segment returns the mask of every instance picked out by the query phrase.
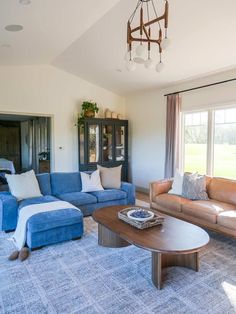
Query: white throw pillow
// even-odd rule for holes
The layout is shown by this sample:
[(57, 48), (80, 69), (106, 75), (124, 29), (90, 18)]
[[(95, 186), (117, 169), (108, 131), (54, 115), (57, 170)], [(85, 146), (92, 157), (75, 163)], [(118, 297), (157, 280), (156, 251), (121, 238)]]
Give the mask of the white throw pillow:
[(11, 175), (6, 174), (5, 176), (7, 180), (10, 191), (12, 195), (16, 197), (18, 201), (25, 199), (42, 196), (37, 179), (33, 170), (29, 171), (21, 174)]
[(101, 182), (99, 170), (97, 170), (92, 173), (93, 174), (89, 174), (82, 172), (81, 172), (82, 190), (81, 192), (91, 192), (104, 190), (101, 184)]
[(121, 173), (122, 165), (115, 167), (108, 168), (97, 165), (97, 167), (100, 171), (101, 177), (102, 186), (105, 188), (110, 189), (120, 189), (121, 185)]
[(169, 194), (182, 195), (183, 183), (183, 179), (184, 175), (177, 169), (175, 174), (172, 186), (172, 189), (168, 192)]

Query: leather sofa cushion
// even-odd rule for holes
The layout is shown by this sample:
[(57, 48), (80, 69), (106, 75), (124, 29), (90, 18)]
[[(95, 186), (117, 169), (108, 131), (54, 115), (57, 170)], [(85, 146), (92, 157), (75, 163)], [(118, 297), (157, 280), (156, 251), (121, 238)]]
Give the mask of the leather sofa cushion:
[(204, 201), (201, 200), (197, 201), (193, 201), (189, 203), (185, 204), (183, 204), (182, 209), (183, 213), (185, 213), (191, 216), (202, 219), (206, 221), (214, 224), (217, 223), (217, 215), (226, 210), (230, 210), (234, 208), (234, 206), (229, 204), (216, 201), (212, 200)]
[(218, 225), (228, 228), (233, 229), (231, 230), (236, 230), (236, 207), (235, 205), (235, 210), (224, 211), (218, 215), (217, 220)]
[(183, 204), (191, 202), (191, 200), (189, 200), (180, 196), (175, 195), (166, 193), (165, 193), (157, 196), (156, 196), (155, 200), (156, 204), (161, 206), (162, 207), (167, 208), (174, 211), (181, 212), (182, 210), (181, 208), (182, 204)]
[(96, 197), (99, 203), (102, 202), (106, 202), (110, 201), (123, 199), (127, 198), (127, 193), (124, 191), (119, 190), (115, 189), (107, 189), (107, 190), (91, 192), (90, 194), (91, 194)]
[(72, 204), (77, 207), (81, 206), (82, 205), (93, 204), (97, 203), (97, 198), (94, 196), (88, 193), (80, 192), (76, 192), (72, 193), (68, 193), (57, 195), (58, 198), (64, 201), (66, 201)]
[(236, 205), (236, 181), (222, 178), (212, 178), (208, 187), (208, 194), (209, 198), (222, 202), (228, 203), (231, 204)]

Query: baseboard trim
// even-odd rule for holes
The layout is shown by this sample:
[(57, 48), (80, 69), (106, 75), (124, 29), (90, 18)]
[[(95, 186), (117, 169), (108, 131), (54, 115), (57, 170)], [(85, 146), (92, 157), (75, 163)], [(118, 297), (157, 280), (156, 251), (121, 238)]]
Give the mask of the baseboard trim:
[(141, 192), (149, 195), (149, 189), (137, 186), (135, 186), (137, 192)]

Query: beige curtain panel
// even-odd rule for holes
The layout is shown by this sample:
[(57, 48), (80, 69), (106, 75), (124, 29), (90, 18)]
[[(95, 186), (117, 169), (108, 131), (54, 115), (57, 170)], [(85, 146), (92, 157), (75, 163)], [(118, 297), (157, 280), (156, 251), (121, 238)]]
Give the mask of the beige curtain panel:
[(180, 141), (179, 136), (180, 132), (180, 121), (181, 103), (181, 99), (179, 94), (175, 94), (167, 96), (167, 104), (166, 127), (166, 144), (165, 167), (165, 178), (169, 178), (173, 177), (177, 168), (179, 168), (179, 153)]

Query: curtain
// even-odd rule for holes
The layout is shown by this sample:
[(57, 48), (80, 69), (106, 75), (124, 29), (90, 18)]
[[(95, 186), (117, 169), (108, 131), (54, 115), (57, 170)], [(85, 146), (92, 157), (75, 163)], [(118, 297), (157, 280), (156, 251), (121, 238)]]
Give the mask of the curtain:
[(181, 103), (180, 94), (174, 94), (167, 96), (167, 104), (166, 127), (166, 144), (165, 167), (165, 178), (169, 178), (173, 177), (177, 168), (179, 168), (179, 160), (180, 162), (179, 154), (180, 138), (179, 140), (180, 128), (180, 121)]
[(39, 171), (39, 162), (40, 158), (43, 158), (50, 159), (50, 118), (46, 118), (42, 117), (43, 118), (36, 118), (28, 122), (29, 123), (28, 144), (29, 163), (28, 166), (29, 169), (34, 169), (37, 174)]

